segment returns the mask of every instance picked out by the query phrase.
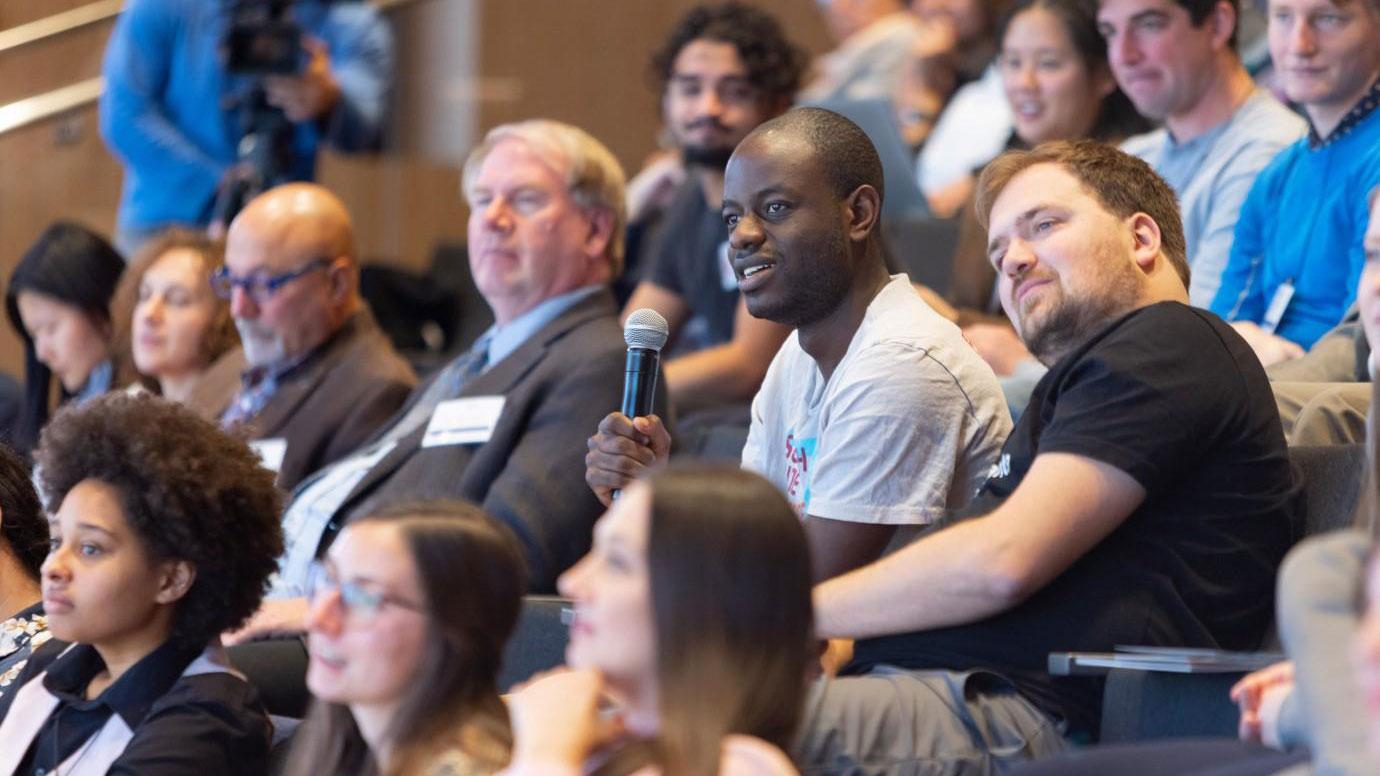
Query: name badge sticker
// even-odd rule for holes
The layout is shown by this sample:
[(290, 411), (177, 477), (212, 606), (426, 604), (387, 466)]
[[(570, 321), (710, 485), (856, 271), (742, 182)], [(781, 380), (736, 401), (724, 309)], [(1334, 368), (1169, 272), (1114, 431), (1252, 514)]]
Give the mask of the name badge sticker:
[(263, 467), (276, 473), (280, 471), (287, 448), (287, 441), (283, 438), (267, 438), (249, 441), (248, 444), (251, 449), (259, 458)]
[(482, 444), (490, 439), (505, 404), (505, 396), (477, 396), (460, 398), (442, 402), (436, 407), (426, 429), (422, 442), (423, 448), (464, 444)]
[(1276, 291), (1266, 311), (1260, 326), (1265, 332), (1273, 334), (1282, 320), (1295, 291), (1292, 279), (1284, 282)]

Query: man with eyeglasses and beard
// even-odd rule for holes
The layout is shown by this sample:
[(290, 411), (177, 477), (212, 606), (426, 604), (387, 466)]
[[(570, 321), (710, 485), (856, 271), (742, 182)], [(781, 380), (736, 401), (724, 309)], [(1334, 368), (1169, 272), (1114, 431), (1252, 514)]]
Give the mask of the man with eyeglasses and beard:
[(278, 472), (278, 486), (290, 491), (306, 476), (356, 449), (403, 404), (416, 382), (415, 374), (382, 332), (360, 296), (352, 222), (343, 204), (325, 188), (310, 184), (291, 184), (272, 189), (250, 202), (232, 223), (227, 236), (225, 264), (211, 277), (214, 291), (229, 302), (243, 348), (215, 365), (189, 403), (219, 416), (223, 428), (246, 427), (266, 466)]
[(756, 391), (774, 354), (790, 328), (749, 315), (728, 258), (728, 233), (720, 214), (725, 166), (737, 143), (758, 125), (788, 109), (801, 77), (806, 56), (785, 38), (775, 18), (761, 11), (735, 2), (717, 6), (700, 6), (684, 16), (652, 59), (651, 70), (662, 86), (661, 104), (664, 124), (676, 147), (676, 155), (650, 166), (629, 185), (632, 219), (645, 221), (658, 188), (667, 202), (628, 265), (642, 272), (624, 312), (652, 307), (670, 323), (673, 344), (665, 368), (668, 389), (681, 411), (707, 405), (745, 404)]

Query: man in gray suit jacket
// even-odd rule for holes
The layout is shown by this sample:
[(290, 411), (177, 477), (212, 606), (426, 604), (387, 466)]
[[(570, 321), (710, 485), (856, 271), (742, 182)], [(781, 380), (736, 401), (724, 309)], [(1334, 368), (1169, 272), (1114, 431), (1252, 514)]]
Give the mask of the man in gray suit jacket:
[(295, 492), (283, 518), (289, 545), (268, 603), (232, 640), (301, 630), (306, 578), (311, 564), (350, 520), (417, 499), (462, 498), (481, 505), (511, 528), (525, 547), (533, 591), (552, 591), (557, 575), (588, 550), (593, 524), (603, 508), (583, 482), (587, 431), (620, 402), (625, 351), (609, 282), (620, 268), (624, 224), (624, 175), (608, 149), (580, 129), (550, 121), (531, 121), (494, 128), (464, 167), (464, 187), (471, 211), (468, 234), (471, 270), (477, 286), (494, 312), (495, 324), (472, 347), (417, 390), (389, 425), (359, 451), (304, 482)]
[(290, 184), (270, 190), (247, 204), (228, 231), (225, 265), (212, 276), (213, 289), (228, 301), (243, 343), (241, 352), (216, 364), (191, 401), (202, 413), (218, 417), (225, 428), (244, 426), (268, 467), (278, 472), (278, 485), (290, 491), (305, 477), (359, 447), (404, 403), (417, 380), (412, 370), (383, 334), (359, 295), (352, 221), (343, 204), (326, 189), (312, 184)]

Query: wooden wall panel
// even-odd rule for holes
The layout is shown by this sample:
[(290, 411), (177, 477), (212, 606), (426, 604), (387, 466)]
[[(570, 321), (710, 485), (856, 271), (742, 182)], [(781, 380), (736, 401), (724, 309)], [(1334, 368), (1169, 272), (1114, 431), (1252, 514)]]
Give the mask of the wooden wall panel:
[(61, 12), (87, 5), (92, 0), (0, 0), (0, 30), (39, 20)]
[[(695, 0), (484, 0), (480, 11), (481, 35), (480, 72), (487, 78), (509, 79), (519, 85), (517, 98), (508, 102), (494, 100), (478, 102), (480, 132), (507, 121), (533, 117), (557, 118), (581, 126), (606, 143), (631, 174), (653, 150), (660, 125), (656, 95), (646, 73), (651, 54), (681, 15), (696, 4)], [(813, 0), (759, 0), (755, 4), (777, 15), (793, 40), (815, 55), (830, 46), (822, 17)]]
[[(113, 230), (120, 180), (120, 166), (106, 151), (97, 133), (95, 105), (56, 119), (25, 127), (0, 137), (0, 280), (6, 279), (20, 256), (49, 223), (60, 218), (74, 220), (107, 234)], [(18, 338), (6, 321), (0, 325), (0, 369), (22, 376), (22, 351)]]
[(0, 53), (0, 105), (70, 85), (77, 81), (95, 77), (100, 74), (100, 66), (112, 21), (90, 25), (19, 48)]
[[(694, 0), (416, 0), (416, 2), (474, 2), (480, 40), (473, 112), (479, 132), (505, 121), (536, 116), (560, 118), (588, 129), (610, 146), (626, 167), (634, 171), (653, 147), (660, 120), (645, 68), (651, 52), (680, 14), (695, 4)], [(119, 166), (98, 138), (94, 105), (0, 136), (0, 282), (6, 277), (24, 249), (53, 219), (72, 218), (104, 232), (112, 231), (121, 175)], [(340, 192), (355, 217), (363, 257), (421, 269), (438, 239), (463, 239), (467, 213), (458, 191), (459, 175), (455, 158), (427, 158), (410, 152), (376, 159), (324, 156), (320, 170), (322, 182)], [(0, 104), (96, 76), (110, 26), (109, 22), (0, 54)], [(813, 0), (758, 0), (757, 4), (779, 15), (793, 39), (816, 54), (829, 46), (821, 17)], [(0, 31), (87, 4), (87, 0), (0, 0)], [(400, 71), (400, 107), (414, 114), (424, 113), (436, 94), (409, 82), (407, 70)], [(0, 368), (16, 374), (23, 368), (18, 339), (6, 323), (0, 323)], [(399, 56), (404, 67), (429, 55), (427, 51), (409, 48)], [(406, 5), (391, 13), (410, 13)]]

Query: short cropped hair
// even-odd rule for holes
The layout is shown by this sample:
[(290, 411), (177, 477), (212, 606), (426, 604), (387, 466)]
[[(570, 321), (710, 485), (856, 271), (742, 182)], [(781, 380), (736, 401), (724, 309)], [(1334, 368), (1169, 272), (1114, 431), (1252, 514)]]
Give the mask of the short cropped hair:
[(788, 103), (794, 99), (808, 61), (808, 55), (787, 39), (776, 18), (764, 11), (739, 2), (728, 2), (721, 5), (702, 5), (694, 7), (684, 15), (652, 57), (650, 71), (659, 92), (663, 94), (672, 75), (675, 61), (684, 47), (697, 40), (708, 40), (733, 45), (748, 72), (747, 81), (759, 91), (765, 103)]
[(621, 273), (623, 263), (624, 235), (627, 219), (625, 195), (626, 179), (620, 164), (606, 146), (585, 131), (574, 126), (553, 120), (536, 119), (497, 126), (488, 132), (481, 144), (470, 153), (463, 167), (462, 184), (465, 197), (469, 197), (475, 179), (485, 159), (500, 142), (508, 140), (522, 141), (549, 163), (566, 170), (568, 191), (577, 204), (587, 211), (604, 210), (613, 217), (612, 232), (605, 252), (613, 278)]
[(34, 580), (40, 579), (40, 569), (48, 552), (48, 527), (40, 501), (31, 480), (31, 473), (27, 464), (8, 446), (0, 443), (0, 545), (6, 546), (19, 561), (27, 575)]
[(284, 545), (280, 517), (281, 500), (273, 476), (244, 442), (231, 437), (182, 406), (151, 395), (118, 392), (62, 409), (44, 430), (35, 456), (40, 490), (48, 508), (56, 511), (71, 489), (86, 480), (96, 480), (117, 490), (127, 522), (152, 559), (188, 561), (196, 569), (195, 581), (175, 607), (170, 639), (183, 647), (200, 648), (217, 635), (240, 625), (257, 609)]
[(813, 149), (833, 193), (841, 199), (846, 198), (860, 186), (869, 185), (878, 192), (879, 200), (884, 199), (884, 178), (882, 165), (878, 154), (868, 135), (856, 124), (842, 115), (826, 109), (814, 107), (802, 107), (793, 109), (759, 126), (749, 136), (778, 132), (803, 138)]
[(1186, 255), (1186, 245), (1178, 201), (1173, 189), (1145, 162), (1110, 145), (1090, 140), (1066, 140), (1044, 143), (1029, 151), (1008, 151), (987, 165), (978, 180), (976, 208), (978, 218), (984, 229), (988, 228), (993, 203), (1014, 177), (1028, 168), (1045, 163), (1058, 165), (1075, 177), (1088, 192), (1107, 210), (1123, 219), (1139, 212), (1149, 215), (1160, 228), (1161, 248), (1187, 289), (1189, 282), (1189, 268)]

